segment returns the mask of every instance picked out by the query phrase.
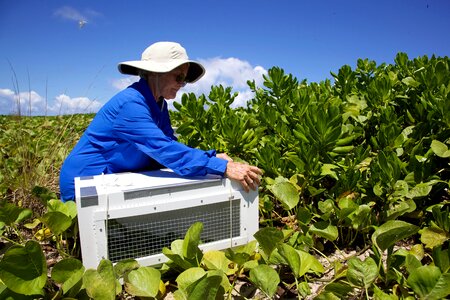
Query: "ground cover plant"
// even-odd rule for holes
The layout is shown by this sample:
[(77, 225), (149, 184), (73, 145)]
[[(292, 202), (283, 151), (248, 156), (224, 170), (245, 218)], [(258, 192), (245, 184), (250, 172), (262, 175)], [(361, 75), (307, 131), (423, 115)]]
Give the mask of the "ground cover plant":
[[(378, 64), (367, 59), (358, 60), (355, 69), (346, 65), (333, 74), (333, 81), (312, 82), (300, 81), (276, 66), (264, 77), (264, 87), (256, 87), (254, 82), (247, 82), (256, 95), (245, 107), (231, 108), (236, 95), (231, 87), (213, 86), (208, 95), (185, 94), (171, 113), (172, 120), (182, 141), (192, 146), (229, 153), (233, 158), (255, 164), (265, 171), (260, 189), (260, 229), (255, 235), (255, 242), (235, 249), (201, 252), (198, 248), (203, 224), (193, 223), (183, 239), (173, 241), (171, 247), (161, 250), (172, 260), (161, 268), (139, 266), (133, 259), (114, 264), (105, 259), (96, 269), (85, 270), (79, 258), (76, 211), (74, 204), (58, 202), (57, 173), (62, 161), (92, 117), (88, 115), (33, 118), (0, 116), (0, 231), (1, 235), (0, 298), (22, 299), (39, 298), (77, 298), (112, 299), (128, 297), (161, 299), (169, 295), (176, 299), (314, 298), (319, 299), (441, 299), (450, 296), (450, 202), (450, 74), (448, 57), (418, 57), (410, 60), (405, 53), (398, 53), (393, 64)], [(49, 247), (58, 259), (50, 262)]]

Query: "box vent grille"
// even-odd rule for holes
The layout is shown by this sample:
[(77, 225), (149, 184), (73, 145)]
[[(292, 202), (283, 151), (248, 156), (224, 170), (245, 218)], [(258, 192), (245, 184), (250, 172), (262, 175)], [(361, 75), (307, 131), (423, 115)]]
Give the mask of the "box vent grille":
[(231, 237), (236, 237), (240, 235), (240, 199), (236, 199), (230, 202), (222, 202), (152, 214), (107, 220), (107, 241), (109, 259), (114, 262), (130, 258), (135, 259), (161, 253), (163, 247), (170, 247), (171, 242), (177, 239), (183, 239), (186, 232), (193, 223), (198, 222), (203, 222), (203, 229), (201, 237), (201, 243), (207, 243), (227, 239)]

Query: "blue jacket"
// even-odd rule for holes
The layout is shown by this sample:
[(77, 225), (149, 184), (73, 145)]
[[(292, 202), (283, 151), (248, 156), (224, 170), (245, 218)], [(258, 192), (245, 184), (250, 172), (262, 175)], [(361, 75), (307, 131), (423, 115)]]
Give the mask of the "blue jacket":
[(63, 164), (60, 174), (60, 187), (62, 201), (75, 200), (74, 177), (124, 172), (151, 170), (166, 167), (183, 176), (200, 176), (208, 174), (214, 174), (223, 175), (226, 169), (227, 161), (216, 157), (215, 150), (205, 151), (189, 147), (177, 141), (171, 126), (166, 101), (162, 101), (162, 109), (158, 106), (146, 81), (141, 79), (116, 95), (101, 108)]

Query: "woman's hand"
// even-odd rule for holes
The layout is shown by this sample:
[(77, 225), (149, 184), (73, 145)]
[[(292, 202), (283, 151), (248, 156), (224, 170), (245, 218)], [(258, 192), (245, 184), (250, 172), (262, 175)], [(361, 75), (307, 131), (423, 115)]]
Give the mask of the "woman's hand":
[(254, 191), (260, 183), (260, 175), (262, 175), (262, 171), (255, 166), (251, 166), (247, 164), (232, 161), (228, 161), (227, 166), (225, 173), (225, 177), (239, 181), (247, 193), (251, 187)]

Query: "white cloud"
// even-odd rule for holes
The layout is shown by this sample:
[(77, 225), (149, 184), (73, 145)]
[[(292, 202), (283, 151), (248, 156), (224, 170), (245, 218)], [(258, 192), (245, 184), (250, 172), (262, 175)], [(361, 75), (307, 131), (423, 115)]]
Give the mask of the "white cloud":
[(76, 21), (85, 20), (86, 22), (86, 17), (82, 15), (79, 11), (73, 8), (68, 6), (64, 6), (56, 10), (54, 14), (59, 17), (63, 18), (64, 19)]
[[(193, 93), (198, 96), (202, 94), (208, 95), (212, 86), (222, 85), (225, 87), (232, 87), (233, 91), (239, 93), (234, 102), (233, 107), (245, 106), (248, 100), (252, 99), (254, 95), (249, 88), (247, 84), (247, 80), (255, 80), (256, 86), (261, 86), (263, 81), (263, 75), (268, 73), (262, 66), (252, 66), (249, 62), (234, 58), (218, 58), (202, 59), (197, 60), (207, 69), (205, 75), (197, 82), (193, 84), (189, 84), (182, 88), (174, 101), (181, 101), (182, 93)], [(113, 86), (119, 90), (123, 89), (133, 82), (137, 81), (139, 77), (131, 76), (124, 79), (117, 80), (113, 82)], [(168, 107), (173, 108), (171, 100)]]
[(225, 87), (232, 87), (232, 92), (237, 92), (239, 93), (232, 105), (234, 107), (245, 106), (248, 100), (252, 99), (254, 94), (247, 85), (247, 80), (255, 80), (256, 86), (261, 86), (263, 81), (263, 75), (268, 73), (262, 66), (252, 66), (249, 62), (234, 58), (225, 58), (215, 57), (217, 58), (201, 59), (198, 61), (205, 67), (206, 71), (205, 75), (197, 82), (191, 85), (189, 84), (185, 86), (177, 96), (176, 101), (180, 101), (182, 93), (194, 93), (197, 95), (203, 94), (208, 95), (211, 89), (211, 86), (221, 85)]
[(68, 6), (64, 6), (59, 8), (54, 12), (54, 15), (58, 17), (66, 20), (73, 21), (77, 22), (80, 28), (82, 28), (82, 27), (93, 19), (101, 16), (101, 13), (95, 11), (91, 9), (88, 9), (83, 13), (72, 7)]
[(51, 108), (51, 112), (54, 114), (64, 114), (87, 113), (91, 113), (96, 112), (100, 109), (103, 104), (96, 100), (91, 100), (86, 97), (78, 97), (72, 98), (64, 94), (60, 94), (62, 95), (57, 96), (54, 104)]
[(37, 93), (35, 91), (23, 92), (18, 94), (9, 89), (0, 89), (0, 114), (17, 114), (29, 116), (30, 115), (54, 115), (65, 114), (86, 113), (97, 112), (102, 105), (99, 101), (94, 100), (84, 97), (71, 98), (64, 94), (58, 96), (52, 101), (47, 101)]

